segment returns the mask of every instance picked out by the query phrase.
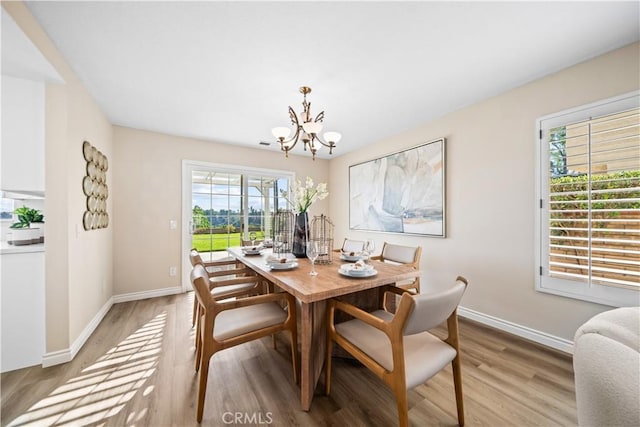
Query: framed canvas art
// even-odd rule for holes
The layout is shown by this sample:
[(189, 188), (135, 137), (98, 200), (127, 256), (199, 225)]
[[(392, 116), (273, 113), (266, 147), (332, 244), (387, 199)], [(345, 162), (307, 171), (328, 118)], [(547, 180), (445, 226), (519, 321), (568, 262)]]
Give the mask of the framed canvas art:
[(445, 137), (436, 140), (349, 167), (349, 225), (352, 230), (370, 231), (412, 234), (437, 237), (445, 237)]

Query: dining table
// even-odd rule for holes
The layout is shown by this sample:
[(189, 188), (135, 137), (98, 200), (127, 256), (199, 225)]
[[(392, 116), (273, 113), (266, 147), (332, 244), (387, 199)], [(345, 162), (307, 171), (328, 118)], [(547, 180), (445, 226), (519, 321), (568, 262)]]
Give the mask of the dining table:
[[(340, 254), (335, 254), (333, 262), (326, 264), (315, 264), (316, 276), (309, 274), (312, 268), (310, 259), (297, 257), (297, 267), (283, 270), (272, 269), (267, 262), (273, 256), (272, 249), (265, 248), (250, 255), (245, 253), (240, 246), (227, 249), (228, 253), (269, 282), (294, 296), (298, 302), (299, 320), (298, 329), (300, 352), (300, 371), (301, 409), (305, 411), (309, 410), (324, 363), (326, 344), (327, 320), (327, 300), (334, 298), (349, 298), (357, 304), (357, 295), (376, 293), (378, 287), (417, 277), (421, 272), (410, 266), (382, 262), (375, 260), (366, 261), (378, 272), (368, 277), (351, 277), (339, 272), (341, 265), (346, 262), (340, 259)], [(288, 257), (284, 253), (277, 257)], [(377, 301), (377, 294), (372, 298)], [(288, 254), (289, 259), (293, 256)]]

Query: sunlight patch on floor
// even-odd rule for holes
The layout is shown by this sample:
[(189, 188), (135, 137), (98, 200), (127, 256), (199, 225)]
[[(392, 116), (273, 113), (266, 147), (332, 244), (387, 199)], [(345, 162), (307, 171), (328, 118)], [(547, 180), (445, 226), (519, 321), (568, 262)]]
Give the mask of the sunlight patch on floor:
[[(82, 374), (71, 379), (51, 392), (48, 396), (33, 404), (27, 412), (14, 419), (8, 426), (12, 427), (41, 426), (61, 426), (65, 425), (82, 426), (91, 424), (96, 425), (119, 413), (144, 385), (157, 369), (167, 315), (164, 311), (118, 344), (109, 350), (94, 363), (82, 370)], [(136, 413), (129, 414), (127, 424), (141, 420), (146, 413), (146, 409)], [(144, 397), (154, 390), (154, 385), (148, 385), (143, 392)]]

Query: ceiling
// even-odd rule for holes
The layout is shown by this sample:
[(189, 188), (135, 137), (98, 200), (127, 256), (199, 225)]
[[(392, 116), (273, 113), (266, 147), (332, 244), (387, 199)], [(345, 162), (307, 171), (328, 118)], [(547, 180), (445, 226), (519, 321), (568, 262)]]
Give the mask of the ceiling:
[[(287, 106), (301, 111), (299, 86), (309, 85), (314, 91), (308, 96), (314, 115), (325, 110), (324, 130), (336, 130), (344, 135), (333, 155), (340, 155), (398, 133), (585, 60), (639, 40), (639, 2), (347, 2), (42, 2), (25, 2), (32, 13), (71, 65), (113, 124), (164, 133), (270, 150), (280, 149), (275, 141), (269, 148), (257, 144), (261, 141), (273, 141), (271, 127), (289, 125)], [(292, 152), (302, 154), (299, 145)], [(326, 150), (318, 155), (328, 159)]]
[(5, 10), (0, 8), (1, 63), (2, 73), (4, 75), (36, 81), (44, 81), (54, 83), (63, 83), (64, 81), (52, 65), (46, 60), (42, 54), (31, 41), (22, 31), (17, 24)]

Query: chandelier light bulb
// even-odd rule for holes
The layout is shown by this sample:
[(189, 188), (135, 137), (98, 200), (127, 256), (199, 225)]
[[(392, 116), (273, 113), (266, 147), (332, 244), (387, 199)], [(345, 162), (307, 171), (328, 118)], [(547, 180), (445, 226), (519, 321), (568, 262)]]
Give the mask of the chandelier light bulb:
[(337, 132), (331, 131), (324, 133), (324, 136), (325, 141), (330, 142), (336, 143), (340, 141), (341, 137), (341, 134)]
[(292, 130), (286, 127), (276, 127), (272, 129), (272, 133), (274, 137), (280, 140), (281, 139), (286, 139), (290, 135), (291, 131)]

